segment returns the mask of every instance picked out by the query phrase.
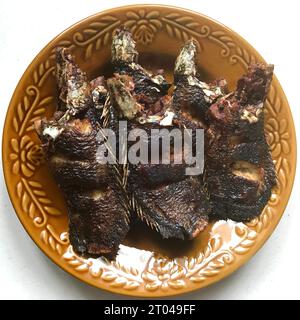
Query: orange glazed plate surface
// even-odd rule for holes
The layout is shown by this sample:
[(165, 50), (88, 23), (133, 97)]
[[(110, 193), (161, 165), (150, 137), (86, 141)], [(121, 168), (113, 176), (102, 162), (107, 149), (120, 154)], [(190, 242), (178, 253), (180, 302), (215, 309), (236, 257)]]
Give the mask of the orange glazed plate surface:
[(194, 241), (162, 240), (158, 234), (138, 224), (133, 226), (125, 241), (121, 246), (116, 261), (110, 261), (102, 259), (85, 259), (78, 256), (73, 252), (68, 240), (67, 210), (61, 193), (55, 183), (45, 163), (38, 138), (33, 128), (33, 121), (42, 116), (50, 117), (53, 113), (56, 105), (55, 63), (54, 48), (58, 46), (65, 46), (69, 48), (79, 64), (91, 79), (101, 74), (109, 75), (110, 45), (114, 30), (123, 24), (130, 28), (137, 42), (141, 64), (151, 69), (164, 68), (168, 78), (172, 81), (172, 71), (180, 46), (191, 37), (198, 41), (200, 53), (198, 61), (204, 80), (227, 78), (231, 90), (235, 86), (237, 79), (244, 73), (251, 62), (264, 61), (256, 51), (236, 33), (219, 23), (201, 14), (178, 8), (155, 5), (137, 5), (108, 10), (82, 20), (60, 34), (41, 51), (26, 70), (15, 90), (8, 109), (3, 134), (3, 165), (6, 183), (11, 200), (17, 214), (25, 229), (41, 250), (59, 266), (79, 279), (96, 287), (120, 294), (147, 297), (157, 297), (180, 294), (202, 288), (222, 279), (232, 273), (254, 255), (271, 234), (282, 216), (291, 192), (295, 173), (296, 159), (296, 147), (295, 132), (290, 108), (278, 80), (274, 76), (266, 104), (265, 128), (271, 148), (279, 181), (267, 206), (259, 217), (246, 224), (223, 220), (213, 223)]

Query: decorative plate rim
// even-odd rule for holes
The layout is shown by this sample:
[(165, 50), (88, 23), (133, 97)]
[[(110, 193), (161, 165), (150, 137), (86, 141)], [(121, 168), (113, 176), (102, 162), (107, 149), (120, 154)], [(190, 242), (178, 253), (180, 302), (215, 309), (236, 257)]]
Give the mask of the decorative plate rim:
[(50, 255), (51, 251), (44, 249), (41, 241), (35, 241), (34, 237), (21, 214), (18, 209), (13, 198), (13, 188), (9, 182), (9, 172), (5, 157), (6, 150), (9, 144), (7, 137), (7, 131), (9, 130), (8, 119), (14, 108), (14, 101), (17, 96), (17, 90), (22, 82), (31, 72), (32, 68), (44, 53), (48, 51), (55, 44), (56, 40), (62, 38), (63, 35), (71, 31), (75, 32), (75, 28), (85, 22), (90, 21), (99, 16), (117, 13), (124, 10), (150, 9), (154, 9), (158, 10), (167, 9), (204, 19), (222, 28), (239, 40), (244, 46), (249, 48), (260, 60), (265, 61), (260, 55), (247, 41), (234, 31), (221, 23), (203, 14), (190, 10), (174, 6), (151, 4), (136, 4), (138, 5), (123, 6), (110, 9), (96, 13), (77, 22), (60, 33), (55, 37), (36, 55), (23, 74), (18, 83), (9, 104), (4, 122), (2, 141), (2, 162), (5, 182), (10, 199), (17, 216), (26, 231), (33, 241), (48, 258), (58, 266), (68, 273), (81, 281), (108, 292), (130, 296), (149, 297), (156, 297), (173, 296), (195, 291), (205, 287), (227, 277), (239, 268), (257, 253), (273, 232), (280, 220), (285, 210), (293, 188), (296, 170), (297, 149), (295, 127), (291, 111), (285, 94), (278, 80), (275, 76), (273, 82), (280, 90), (281, 98), (283, 99), (283, 103), (287, 105), (286, 111), (289, 117), (292, 134), (291, 138), (291, 144), (295, 150), (293, 155), (291, 172), (292, 172), (290, 187), (285, 193), (286, 197), (286, 202), (283, 207), (281, 214), (276, 217), (275, 222), (264, 234), (258, 243), (248, 251), (248, 255), (236, 262), (221, 273), (201, 285), (196, 286), (192, 288), (188, 286), (177, 291), (142, 291), (136, 291), (124, 290), (118, 287), (114, 287), (106, 286), (101, 283), (97, 283), (89, 278), (83, 279), (80, 273), (77, 273), (66, 264), (60, 263), (61, 257)]

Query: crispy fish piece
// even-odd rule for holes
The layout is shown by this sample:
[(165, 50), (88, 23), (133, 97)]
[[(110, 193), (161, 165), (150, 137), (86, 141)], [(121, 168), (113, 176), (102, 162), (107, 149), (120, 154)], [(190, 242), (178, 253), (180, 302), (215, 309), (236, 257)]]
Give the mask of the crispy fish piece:
[[(208, 222), (208, 214), (210, 210), (206, 191), (199, 177), (185, 175), (186, 163), (178, 164), (142, 164), (129, 164), (128, 188), (131, 198), (132, 207), (139, 217), (151, 227), (155, 229), (165, 238), (191, 239), (197, 236), (206, 226)], [(180, 112), (181, 108), (178, 104), (174, 106), (172, 97), (167, 96), (160, 83), (158, 92), (157, 86), (151, 87), (157, 82), (140, 66), (136, 67), (138, 54), (135, 48), (135, 44), (130, 33), (125, 28), (117, 31), (113, 40), (112, 51), (112, 61), (118, 74), (114, 78), (108, 79), (108, 87), (114, 107), (120, 119), (128, 119), (128, 130), (140, 128), (147, 131), (147, 139), (142, 142), (150, 148), (151, 129), (163, 129), (166, 125), (170, 129), (176, 128), (182, 130), (186, 127), (199, 127), (198, 123), (193, 123)], [(174, 158), (177, 154), (170, 154)]]
[(196, 119), (202, 126), (206, 126), (207, 120), (207, 112), (212, 103), (222, 96), (223, 96), (227, 89), (227, 85), (226, 80), (223, 79), (215, 81), (211, 83), (206, 83), (200, 80), (200, 75), (197, 71), (196, 59), (197, 55), (197, 48), (194, 40), (188, 40), (182, 48), (176, 60), (175, 65), (174, 76), (176, 89), (173, 96), (175, 109), (178, 112), (184, 113), (187, 117)]
[(273, 74), (273, 65), (254, 64), (249, 67), (248, 72), (238, 81), (236, 91), (220, 99), (209, 108), (208, 115), (210, 125), (207, 131), (208, 140), (207, 157), (206, 163), (207, 167), (207, 181), (213, 206), (214, 213), (218, 216), (238, 221), (248, 221), (260, 214), (270, 198), (272, 187), (276, 185), (276, 177), (275, 170), (264, 130), (264, 105)]
[(103, 78), (98, 78), (88, 83), (85, 75), (74, 62), (73, 58), (66, 48), (59, 48), (57, 52), (57, 74), (59, 95), (63, 108), (50, 120), (43, 119), (36, 124), (37, 131), (41, 140), (50, 170), (63, 193), (68, 207), (69, 231), (69, 238), (75, 252), (84, 256), (105, 256), (109, 258), (114, 258), (118, 251), (119, 245), (125, 237), (129, 229), (129, 214), (122, 190), (116, 182), (113, 165), (101, 164), (97, 151), (100, 143), (98, 136), (100, 128), (101, 114), (107, 99), (107, 93)]
[[(57, 64), (56, 75), (59, 94), (58, 110), (51, 119), (41, 119), (35, 123), (50, 169), (66, 200), (69, 220), (69, 239), (76, 253), (89, 257), (105, 256), (113, 259), (129, 229), (130, 218), (135, 215), (161, 234), (163, 238), (193, 239), (206, 228), (210, 216), (247, 222), (259, 214), (269, 200), (272, 188), (276, 183), (276, 175), (268, 144), (265, 137), (263, 112), (264, 104), (273, 74), (273, 66), (260, 64), (250, 66), (247, 74), (239, 80), (235, 92), (227, 94), (227, 84), (223, 79), (208, 83), (202, 81), (196, 66), (196, 43), (191, 39), (182, 48), (175, 64), (174, 75), (174, 92), (168, 95), (170, 85), (160, 71), (153, 73), (143, 68), (138, 62), (138, 53), (131, 33), (124, 27), (115, 32), (112, 43), (112, 62), (115, 74), (106, 82), (103, 76), (89, 82), (86, 75), (75, 62), (67, 48), (57, 48), (56, 53)], [(159, 163), (150, 164), (153, 130), (166, 129), (176, 129), (182, 134), (185, 129), (192, 129), (192, 139), (191, 150), (195, 148), (196, 129), (205, 129), (205, 159), (204, 172), (196, 176), (186, 176), (186, 170), (192, 166), (186, 162), (178, 163), (174, 160), (182, 158), (183, 152), (175, 148), (174, 140), (170, 145), (170, 164), (161, 162), (166, 155), (159, 151)], [(142, 129), (147, 132), (141, 141), (148, 151), (148, 162), (122, 164), (117, 157), (115, 165), (104, 163), (104, 155), (98, 152), (101, 145), (108, 146), (102, 129), (108, 127), (116, 133), (116, 155), (124, 145), (119, 143), (119, 120), (127, 120), (127, 130)], [(128, 148), (134, 147), (135, 140), (128, 142)]]
[[(141, 220), (145, 221), (149, 226), (156, 230), (165, 238), (170, 238), (191, 239), (197, 236), (206, 226), (208, 222), (208, 213), (210, 209), (205, 192), (201, 186), (201, 180), (197, 177), (189, 177), (185, 175), (186, 164), (138, 164), (133, 164), (129, 163), (128, 190), (131, 197), (131, 202), (133, 209)], [(128, 131), (134, 129), (144, 129), (147, 133), (147, 140), (142, 142), (150, 149), (151, 139), (151, 129), (161, 129), (165, 127), (155, 123), (140, 124), (137, 118), (128, 121)], [(125, 106), (116, 106), (117, 100), (119, 103), (123, 100), (117, 99), (113, 99), (116, 110), (124, 110)], [(183, 126), (176, 126), (175, 124), (168, 128), (183, 129)], [(112, 97), (117, 91), (116, 86), (111, 92)], [(114, 79), (110, 79), (110, 86), (114, 85)], [(129, 142), (128, 146), (129, 148), (134, 144)], [(126, 118), (123, 113), (122, 118)]]
[(145, 69), (140, 65), (138, 63), (138, 53), (136, 49), (136, 44), (132, 36), (131, 32), (124, 27), (116, 30), (112, 41), (112, 45), (111, 49), (112, 55), (111, 59), (114, 70), (116, 73), (126, 75), (132, 77), (135, 86), (134, 93), (139, 96), (137, 99), (147, 106), (155, 103), (161, 97), (167, 94), (170, 84), (165, 79), (161, 72), (153, 73)]
[(75, 62), (71, 54), (67, 49), (59, 46), (56, 50), (56, 77), (59, 94), (59, 102), (58, 100), (59, 110), (65, 111), (67, 110), (70, 115), (74, 116), (86, 110), (92, 106), (92, 101), (90, 93), (91, 89), (85, 72), (83, 72)]
[[(129, 178), (131, 189), (134, 194), (134, 198), (137, 203), (136, 209), (139, 217), (151, 227), (155, 229), (165, 238), (193, 239), (204, 230), (208, 223), (208, 216), (210, 208), (205, 190), (204, 190), (198, 177), (193, 176), (186, 178), (183, 166), (161, 165), (157, 166), (153, 165), (138, 165), (134, 170), (131, 177)], [(153, 177), (156, 173), (156, 179)]]

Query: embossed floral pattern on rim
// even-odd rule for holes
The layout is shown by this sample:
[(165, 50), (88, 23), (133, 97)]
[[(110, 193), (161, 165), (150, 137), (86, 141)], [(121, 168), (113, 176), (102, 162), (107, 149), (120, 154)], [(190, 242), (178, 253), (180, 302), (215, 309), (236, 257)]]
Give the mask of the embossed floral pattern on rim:
[(2, 155), (5, 180), (12, 203), (21, 222), (33, 240), (49, 258), (65, 270), (79, 279), (94, 286), (117, 293), (136, 296), (163, 296), (179, 294), (202, 288), (227, 276), (248, 260), (263, 244), (271, 234), (282, 216), (292, 188), (296, 162), (296, 143), (293, 122), (287, 101), (278, 81), (274, 79), (267, 103), (267, 116), (266, 127), (275, 161), (279, 183), (268, 205), (260, 217), (247, 224), (235, 225), (232, 230), (239, 241), (226, 244), (222, 238), (222, 234), (215, 234), (209, 240), (205, 249), (194, 256), (181, 259), (169, 259), (165, 257), (151, 257), (142, 273), (133, 267), (127, 268), (117, 261), (107, 268), (103, 267), (96, 269), (92, 262), (76, 256), (70, 248), (66, 232), (61, 227), (63, 217), (61, 208), (57, 208), (53, 196), (45, 190), (44, 181), (41, 181), (39, 168), (43, 165), (41, 151), (32, 129), (32, 122), (36, 117), (44, 114), (52, 101), (51, 93), (44, 94), (48, 79), (53, 73), (53, 48), (58, 44), (67, 46), (80, 52), (83, 60), (91, 59), (95, 54), (101, 54), (101, 49), (109, 46), (113, 30), (124, 21), (132, 30), (139, 45), (145, 48), (155, 44), (157, 38), (178, 42), (176, 46), (192, 36), (197, 39), (200, 51), (208, 51), (223, 63), (225, 68), (244, 68), (252, 61), (264, 61), (249, 44), (233, 31), (213, 20), (198, 13), (179, 8), (156, 5), (137, 5), (108, 10), (82, 20), (63, 32), (48, 44), (37, 56), (26, 70), (17, 87), (10, 103), (4, 125)]

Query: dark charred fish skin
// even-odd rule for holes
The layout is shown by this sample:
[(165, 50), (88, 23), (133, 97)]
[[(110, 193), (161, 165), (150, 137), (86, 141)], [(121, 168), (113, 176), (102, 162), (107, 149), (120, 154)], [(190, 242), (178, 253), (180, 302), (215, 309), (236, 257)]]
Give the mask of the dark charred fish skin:
[[(132, 198), (133, 210), (141, 220), (145, 221), (149, 226), (155, 229), (165, 238), (193, 239), (207, 226), (210, 207), (207, 194), (201, 178), (188, 176), (185, 174), (186, 164), (163, 164), (129, 164), (128, 190)], [(108, 80), (108, 87), (113, 105), (120, 118), (128, 120), (128, 130), (141, 128), (147, 132), (150, 138), (152, 129), (161, 129), (160, 121), (167, 111), (174, 114), (173, 122), (168, 125), (169, 129), (175, 128), (183, 130), (185, 128), (202, 128), (199, 123), (186, 117), (178, 100), (174, 103), (174, 97), (186, 94), (193, 96), (194, 92), (188, 90), (184, 93), (179, 91), (185, 89), (183, 85), (176, 87), (173, 97), (161, 95), (167, 93), (162, 90), (157, 94), (153, 95), (148, 89), (149, 85), (149, 78), (142, 67), (134, 68), (129, 64), (137, 63), (137, 53), (132, 37), (127, 30), (122, 29), (116, 32), (112, 47), (112, 61), (119, 74)], [(126, 59), (116, 58), (116, 52), (121, 52)], [(116, 47), (116, 45), (126, 42), (122, 50)], [(185, 76), (178, 77), (178, 81), (184, 80)], [(144, 77), (139, 77), (141, 69)], [(124, 78), (120, 86), (120, 77)], [(150, 145), (150, 140), (143, 142)], [(182, 64), (187, 63), (185, 60)]]
[[(164, 172), (168, 171), (170, 175), (164, 180), (159, 177), (160, 183), (156, 180), (151, 186), (139, 181), (141, 176), (145, 168), (141, 167), (137, 168), (129, 179), (131, 188), (133, 189), (135, 200), (139, 202), (141, 212), (137, 215), (151, 227), (156, 229), (164, 238), (193, 239), (202, 231), (204, 230), (208, 223), (208, 213), (210, 209), (208, 201), (203, 201), (206, 196), (198, 178), (193, 177), (180, 180), (180, 177), (174, 175), (174, 169), (164, 167), (159, 169)], [(153, 166), (149, 166), (148, 171), (151, 177), (156, 168)]]
[(120, 116), (126, 119), (132, 120), (137, 114), (141, 110), (141, 106), (137, 102), (134, 96), (133, 87), (134, 89), (134, 83), (131, 77), (117, 74), (114, 78), (107, 79), (107, 83), (108, 89), (111, 93), (112, 102), (117, 108), (118, 112)]
[(148, 71), (138, 64), (138, 53), (136, 49), (136, 44), (132, 36), (131, 32), (124, 27), (123, 27), (115, 31), (112, 43), (112, 63), (115, 73), (131, 76), (135, 85), (135, 94), (140, 95), (139, 100), (142, 99), (145, 104), (153, 104), (161, 97), (167, 94), (170, 85), (160, 73), (154, 74)]
[(90, 120), (93, 125), (97, 127), (101, 126), (101, 127), (105, 126), (104, 122), (103, 111), (106, 107), (109, 101), (108, 100), (108, 95), (105, 78), (103, 76), (99, 76), (91, 81), (90, 82), (91, 93), (92, 101), (93, 102), (92, 107), (88, 108), (84, 115), (86, 117)]
[(80, 190), (71, 191), (66, 199), (69, 209), (72, 213), (69, 220), (70, 224), (70, 240), (77, 253), (82, 255), (96, 257), (100, 255), (111, 259), (115, 258), (119, 249), (120, 242), (124, 239), (124, 233), (129, 231), (128, 223), (124, 217), (122, 220), (122, 209), (119, 204), (120, 199), (116, 192), (107, 186), (106, 189)]
[(74, 116), (83, 112), (92, 106), (91, 92), (91, 88), (86, 75), (78, 66), (75, 62), (73, 58), (68, 49), (59, 46), (56, 50), (56, 77), (58, 86), (59, 96), (59, 110), (65, 111), (68, 110), (68, 113)]
[[(111, 259), (115, 258), (119, 249), (119, 245), (124, 239), (129, 229), (129, 213), (124, 201), (122, 192), (115, 181), (114, 172), (110, 165), (100, 163), (97, 157), (97, 151), (100, 143), (97, 138), (102, 120), (100, 116), (106, 102), (107, 93), (103, 79), (98, 78), (88, 83), (83, 73), (75, 63), (69, 52), (65, 49), (58, 49), (57, 54), (57, 69), (60, 97), (64, 96), (65, 84), (72, 82), (72, 86), (68, 87), (69, 96), (75, 96), (73, 89), (77, 92), (78, 88), (89, 88), (89, 90), (81, 92), (80, 101), (89, 101), (89, 106), (82, 108), (82, 104), (66, 104), (66, 108), (52, 119), (48, 120), (44, 119), (35, 124), (37, 129), (49, 167), (56, 181), (63, 193), (68, 207), (69, 231), (69, 238), (75, 252), (86, 257), (95, 257), (104, 256)], [(67, 63), (62, 65), (63, 60), (67, 58)], [(72, 73), (67, 72), (72, 69)]]
[[(207, 198), (207, 194), (199, 177), (186, 176), (186, 172), (187, 164), (183, 162), (182, 164), (175, 164), (171, 162), (170, 164), (144, 164), (130, 165), (130, 174), (128, 178), (128, 189), (130, 193), (134, 195), (135, 203), (139, 204), (136, 211), (140, 219), (144, 221), (151, 227), (157, 230), (163, 238), (193, 239), (208, 225), (208, 215), (210, 211), (210, 206)], [(160, 129), (163, 127), (155, 125), (140, 126), (151, 136), (151, 129)], [(172, 129), (181, 127), (174, 125)], [(150, 140), (145, 142), (150, 146)], [(131, 129), (136, 127), (134, 124)]]
[[(45, 145), (42, 136), (41, 138), (47, 158), (47, 161), (55, 179), (63, 193), (67, 203), (69, 223), (69, 233), (70, 241), (75, 252), (83, 256), (105, 256), (111, 259), (115, 257), (119, 249), (119, 245), (124, 239), (129, 229), (128, 212), (126, 208), (122, 203), (123, 195), (119, 188), (115, 183), (114, 173), (108, 164), (100, 164), (96, 159), (96, 154), (91, 155), (91, 150), (88, 151), (85, 156), (82, 154), (81, 158), (69, 156), (60, 156), (65, 153), (61, 145), (58, 152), (47, 136)], [(76, 154), (77, 145), (73, 150), (71, 142), (69, 146), (66, 139), (67, 152)], [(71, 133), (65, 137), (72, 140), (73, 137)], [(85, 133), (80, 137), (85, 141)], [(81, 135), (76, 131), (77, 136)], [(88, 121), (85, 117), (84, 121)]]
[(238, 80), (237, 87), (235, 94), (237, 100), (240, 102), (241, 106), (253, 105), (258, 107), (260, 104), (265, 102), (270, 86), (272, 79), (274, 69), (274, 65), (267, 65), (260, 63), (256, 64), (253, 64), (249, 66), (247, 74), (243, 76)]
[[(260, 214), (271, 196), (272, 187), (276, 185), (276, 173), (264, 131), (264, 104), (272, 78), (273, 65), (254, 64), (250, 66), (247, 74), (238, 81), (236, 91), (228, 94), (226, 81), (222, 79), (208, 84), (202, 81), (196, 67), (197, 46), (194, 40), (188, 41), (182, 48), (175, 64), (174, 75), (174, 89), (171, 95), (170, 84), (165, 80), (162, 70), (152, 74), (138, 63), (138, 52), (132, 35), (124, 26), (115, 32), (112, 43), (112, 61), (114, 76), (106, 81), (102, 76), (88, 82), (87, 75), (79, 67), (67, 48), (56, 48), (57, 67), (56, 74), (59, 95), (58, 110), (50, 120), (42, 119), (35, 123), (49, 167), (66, 200), (68, 211), (70, 243), (77, 254), (86, 257), (104, 256), (114, 260), (129, 229), (130, 220), (138, 218), (160, 233), (163, 238), (193, 239), (206, 228), (210, 219), (230, 219), (245, 223)], [(196, 176), (186, 176), (187, 163), (175, 164), (171, 161), (179, 155), (172, 151), (170, 164), (131, 164), (121, 165), (118, 160), (115, 165), (102, 163), (98, 151), (100, 144), (99, 137), (107, 127), (114, 130), (118, 144), (119, 120), (127, 120), (127, 130), (142, 129), (148, 134), (144, 141), (151, 156), (151, 130), (164, 128), (173, 129), (191, 129), (194, 138), (196, 129), (205, 129), (205, 165), (203, 174)], [(128, 141), (128, 149), (135, 143)], [(122, 145), (117, 144), (117, 154)]]
[[(88, 159), (94, 155), (97, 149), (97, 142), (96, 140), (97, 132), (88, 119), (77, 119), (68, 121), (65, 125), (57, 125), (57, 130), (61, 131), (58, 135), (52, 142), (53, 146), (52, 147), (55, 151), (62, 154), (67, 157), (71, 157), (74, 159), (79, 159), (79, 160), (84, 158)], [(47, 128), (43, 128), (44, 131)]]
[(207, 176), (207, 182), (215, 215), (227, 219), (244, 222), (249, 221), (260, 214), (270, 198), (272, 189), (276, 184), (276, 173), (264, 131), (264, 105), (274, 70), (272, 65), (255, 64), (250, 66), (247, 73), (238, 82), (236, 91), (222, 98), (210, 107), (208, 115), (210, 125), (207, 131), (208, 142), (206, 166)]
[(196, 61), (197, 51), (197, 47), (194, 40), (189, 40), (182, 48), (176, 60), (175, 64), (174, 77), (176, 88), (173, 97), (175, 109), (177, 111), (186, 112), (203, 123), (206, 123), (207, 119), (207, 112), (212, 103), (220, 97), (223, 96), (227, 89), (227, 82), (223, 79), (211, 84), (207, 84), (199, 79), (199, 74), (197, 71)]

